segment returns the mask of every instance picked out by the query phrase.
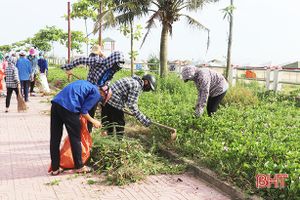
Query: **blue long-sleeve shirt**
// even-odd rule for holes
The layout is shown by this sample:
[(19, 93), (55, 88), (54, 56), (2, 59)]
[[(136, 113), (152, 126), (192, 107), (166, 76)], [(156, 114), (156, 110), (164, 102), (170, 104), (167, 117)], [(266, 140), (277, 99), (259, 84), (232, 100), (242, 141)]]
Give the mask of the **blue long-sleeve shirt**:
[(19, 76), (20, 81), (23, 81), (30, 80), (30, 76), (32, 71), (31, 66), (32, 65), (30, 61), (26, 58), (25, 57), (21, 57), (17, 60), (16, 67), (18, 68)]
[(46, 59), (42, 57), (38, 59), (38, 65), (40, 69), (40, 73), (46, 73), (44, 72), (48, 71), (48, 63)]
[(58, 104), (71, 112), (85, 114), (87, 114), (89, 110), (91, 110), (101, 99), (100, 93), (98, 89), (98, 87), (87, 81), (83, 80), (79, 80), (74, 82), (73, 82), (68, 85), (60, 92), (55, 96), (51, 102), (57, 103)]

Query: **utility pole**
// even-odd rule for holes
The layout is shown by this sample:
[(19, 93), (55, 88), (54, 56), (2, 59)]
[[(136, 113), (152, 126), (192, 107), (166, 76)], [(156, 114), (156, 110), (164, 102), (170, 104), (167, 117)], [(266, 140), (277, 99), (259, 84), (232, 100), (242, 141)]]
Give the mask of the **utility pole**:
[[(102, 47), (102, 19), (100, 19), (99, 26), (99, 35), (98, 42), (100, 47)], [(102, 13), (102, 0), (100, 0), (99, 3), (99, 17)]]
[(68, 2), (68, 63), (70, 63), (71, 48), (71, 34), (70, 19), (70, 2)]
[(233, 4), (233, 0), (230, 0), (230, 8), (231, 8), (229, 12), (229, 36), (228, 41), (227, 58), (227, 64), (226, 73), (226, 77), (230, 84), (232, 83), (232, 78), (233, 78), (231, 74), (232, 70), (231, 63), (231, 55), (232, 39), (233, 22), (233, 10), (234, 6)]

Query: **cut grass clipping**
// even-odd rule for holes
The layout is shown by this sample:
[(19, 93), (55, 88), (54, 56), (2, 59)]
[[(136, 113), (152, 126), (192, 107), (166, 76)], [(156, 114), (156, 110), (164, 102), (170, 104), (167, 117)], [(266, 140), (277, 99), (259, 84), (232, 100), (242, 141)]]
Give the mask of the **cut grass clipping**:
[(91, 162), (96, 169), (96, 173), (100, 174), (105, 172), (107, 179), (106, 179), (109, 184), (116, 185), (123, 185), (134, 182), (144, 179), (146, 175), (159, 174), (178, 174), (184, 172), (186, 167), (184, 165), (171, 163), (171, 162), (164, 158), (159, 157), (146, 149), (139, 140), (131, 138), (124, 138), (120, 140), (113, 136), (101, 137), (98, 133), (93, 135), (93, 147), (91, 155)]

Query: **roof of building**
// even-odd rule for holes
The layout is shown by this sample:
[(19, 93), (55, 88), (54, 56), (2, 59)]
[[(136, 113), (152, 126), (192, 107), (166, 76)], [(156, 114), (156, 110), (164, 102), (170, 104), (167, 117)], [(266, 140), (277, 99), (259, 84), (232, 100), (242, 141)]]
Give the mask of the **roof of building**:
[(300, 68), (300, 61), (295, 61), (297, 62), (293, 62), (282, 66), (284, 68)]
[(109, 37), (107, 37), (103, 39), (103, 42), (116, 42), (116, 41)]

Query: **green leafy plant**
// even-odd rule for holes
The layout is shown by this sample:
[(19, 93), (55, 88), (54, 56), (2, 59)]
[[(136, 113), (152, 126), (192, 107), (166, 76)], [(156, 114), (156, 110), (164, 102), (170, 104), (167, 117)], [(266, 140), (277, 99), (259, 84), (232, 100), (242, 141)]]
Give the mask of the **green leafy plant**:
[(251, 90), (242, 86), (238, 85), (234, 87), (232, 87), (230, 88), (227, 93), (222, 102), (223, 105), (231, 105), (233, 104), (241, 106), (251, 106), (257, 105), (259, 101), (258, 98), (255, 93)]
[(138, 181), (142, 179), (147, 175), (151, 174), (164, 173), (181, 173), (185, 170), (185, 166), (181, 165), (173, 164), (166, 160), (153, 154), (145, 149), (139, 140), (127, 138), (124, 138), (121, 140), (111, 137), (104, 137), (98, 136), (101, 134), (94, 134), (93, 139), (93, 149), (91, 155), (93, 164), (97, 170), (95, 172), (100, 173), (106, 172), (107, 180), (110, 184), (118, 185), (122, 185)]

